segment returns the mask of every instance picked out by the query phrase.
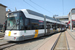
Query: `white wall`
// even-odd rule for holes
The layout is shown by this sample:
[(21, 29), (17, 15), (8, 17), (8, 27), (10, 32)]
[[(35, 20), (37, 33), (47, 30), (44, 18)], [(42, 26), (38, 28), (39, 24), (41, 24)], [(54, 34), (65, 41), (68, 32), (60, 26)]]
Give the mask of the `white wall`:
[(75, 14), (72, 14), (72, 20), (75, 20)]

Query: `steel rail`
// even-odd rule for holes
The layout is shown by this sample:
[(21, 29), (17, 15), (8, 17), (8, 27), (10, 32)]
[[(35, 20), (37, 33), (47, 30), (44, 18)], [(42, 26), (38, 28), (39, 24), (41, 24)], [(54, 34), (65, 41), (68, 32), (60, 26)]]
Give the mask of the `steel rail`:
[(0, 45), (0, 50), (2, 50), (9, 47), (13, 46), (17, 43), (5, 43)]
[(51, 50), (55, 50), (54, 49), (60, 37), (61, 33), (60, 34), (52, 47)]
[[(62, 33), (60, 33), (60, 34), (52, 47), (51, 50), (58, 50), (56, 49), (61, 50), (59, 49), (69, 50), (69, 46), (68, 41), (66, 35), (66, 33), (64, 32)], [(62, 43), (62, 41), (63, 41), (63, 42)]]
[(4, 37), (4, 33), (3, 35), (0, 35), (0, 38)]

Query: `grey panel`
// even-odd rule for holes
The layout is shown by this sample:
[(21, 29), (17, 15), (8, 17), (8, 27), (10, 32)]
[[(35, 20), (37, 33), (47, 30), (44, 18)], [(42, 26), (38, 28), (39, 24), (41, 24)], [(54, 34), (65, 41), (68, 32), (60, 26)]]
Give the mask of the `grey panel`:
[(25, 39), (24, 40), (30, 39), (34, 38), (34, 35), (28, 35), (30, 36), (25, 36)]
[(33, 11), (27, 9), (28, 13), (34, 15), (39, 16), (44, 18), (44, 15)]
[(39, 36), (37, 37), (44, 36), (44, 33), (42, 33), (37, 35)]
[[(27, 9), (27, 12), (30, 14), (35, 15), (41, 17), (45, 18), (44, 17), (44, 15), (31, 10)], [(46, 17), (46, 18), (52, 20), (56, 21), (57, 20), (51, 17), (47, 16)], [(59, 21), (58, 19), (57, 21)]]
[(51, 17), (47, 16), (45, 17), (48, 19), (50, 19), (55, 21), (57, 20)]

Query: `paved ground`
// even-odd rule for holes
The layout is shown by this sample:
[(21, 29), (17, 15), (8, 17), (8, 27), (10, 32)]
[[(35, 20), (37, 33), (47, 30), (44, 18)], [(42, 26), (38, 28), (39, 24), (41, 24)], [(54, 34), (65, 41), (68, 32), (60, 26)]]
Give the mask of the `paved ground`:
[(68, 30), (69, 32), (75, 36), (75, 30), (72, 31)]
[(0, 32), (0, 35), (5, 34), (2, 32)]
[[(69, 49), (71, 50), (75, 50), (75, 41), (67, 31), (66, 30), (67, 41), (68, 39)], [(69, 29), (69, 31), (70, 31), (70, 30)], [(72, 33), (72, 32), (71, 31), (71, 33)], [(75, 32), (74, 31), (74, 33), (75, 33)]]
[(68, 28), (67, 32), (71, 35), (71, 36), (75, 41), (75, 30), (70, 31)]

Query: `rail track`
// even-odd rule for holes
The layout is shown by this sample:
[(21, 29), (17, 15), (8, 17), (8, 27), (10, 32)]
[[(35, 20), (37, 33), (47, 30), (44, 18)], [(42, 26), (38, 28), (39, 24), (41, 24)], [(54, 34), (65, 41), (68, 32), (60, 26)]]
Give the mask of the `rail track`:
[(66, 34), (67, 33), (63, 32), (61, 33), (60, 33), (59, 37), (57, 39), (51, 49), (52, 50), (69, 50), (69, 47), (67, 39)]
[(2, 34), (1, 36), (0, 34), (0, 38), (4, 37), (4, 34)]
[(5, 44), (0, 44), (0, 50), (2, 50), (9, 47), (16, 45), (16, 43), (3, 43)]

